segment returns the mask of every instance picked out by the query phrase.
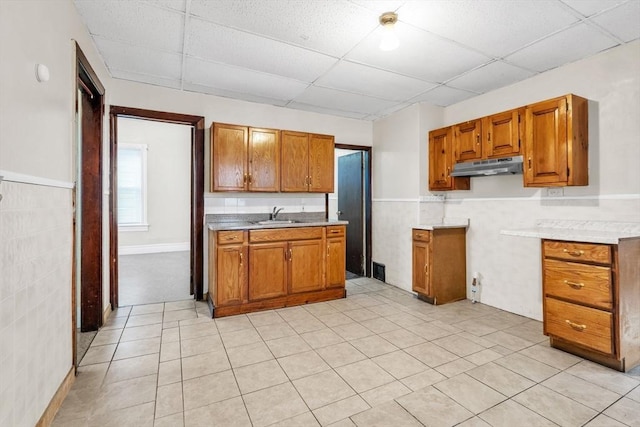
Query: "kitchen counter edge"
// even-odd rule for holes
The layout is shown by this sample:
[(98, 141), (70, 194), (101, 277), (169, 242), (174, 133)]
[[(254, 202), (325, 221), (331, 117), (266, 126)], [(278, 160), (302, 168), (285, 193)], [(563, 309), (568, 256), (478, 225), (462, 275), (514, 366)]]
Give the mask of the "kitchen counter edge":
[(284, 223), (280, 224), (276, 223), (270, 224), (258, 224), (246, 222), (231, 222), (207, 223), (207, 229), (214, 231), (237, 230), (258, 230), (262, 229), (285, 228), (312, 227), (317, 227), (337, 225), (347, 225), (349, 221), (337, 220), (323, 220), (321, 221), (304, 221), (292, 223)]

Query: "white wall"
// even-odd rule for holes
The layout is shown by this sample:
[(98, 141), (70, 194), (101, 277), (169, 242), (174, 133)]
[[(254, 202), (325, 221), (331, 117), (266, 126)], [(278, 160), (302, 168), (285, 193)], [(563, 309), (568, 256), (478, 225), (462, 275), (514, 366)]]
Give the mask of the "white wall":
[[(405, 146), (395, 147), (392, 143), (394, 133), (415, 127), (415, 122), (405, 110), (374, 123), (374, 151), (399, 151), (385, 154), (391, 161), (378, 161), (374, 170), (374, 197), (410, 198), (422, 196), (421, 202), (374, 202), (374, 259), (387, 265), (387, 281), (404, 289), (410, 289), (411, 247), (409, 228), (417, 214), (421, 221), (442, 216), (471, 219), (467, 237), (467, 284), (471, 282), (471, 274), (477, 270), (481, 276), (480, 298), (484, 303), (536, 319), (541, 319), (540, 240), (500, 235), (500, 230), (533, 226), (536, 220), (545, 218), (584, 219), (640, 222), (640, 143), (640, 42), (635, 42), (539, 75), (532, 78), (442, 109), (424, 104), (420, 106), (419, 136), (407, 133)], [(589, 149), (590, 185), (585, 187), (566, 187), (562, 198), (548, 198), (544, 189), (523, 188), (521, 175), (472, 178), (470, 191), (447, 192), (444, 203), (430, 200), (427, 188), (427, 134), (429, 130), (559, 96), (571, 93), (589, 98)], [(406, 149), (422, 159), (401, 164), (397, 160)], [(416, 181), (419, 175), (420, 190), (408, 190)]]
[(118, 238), (119, 246), (132, 246), (186, 243), (187, 247), (190, 240), (190, 223), (191, 201), (190, 193), (191, 183), (191, 126), (145, 120), (125, 118), (118, 118), (118, 144), (145, 144), (147, 148), (147, 215), (148, 231), (120, 231)]
[[(70, 188), (74, 179), (75, 124), (75, 38), (108, 91), (110, 79), (71, 1), (26, 1), (2, 0), (0, 8), (0, 170), (59, 181), (52, 183), (60, 187), (6, 182), (0, 183), (0, 193), (4, 198), (0, 203), (0, 351), (0, 426), (34, 426), (64, 378), (72, 367), (71, 277), (72, 265), (72, 192)], [(34, 72), (36, 62), (49, 66), (50, 82), (37, 83)]]

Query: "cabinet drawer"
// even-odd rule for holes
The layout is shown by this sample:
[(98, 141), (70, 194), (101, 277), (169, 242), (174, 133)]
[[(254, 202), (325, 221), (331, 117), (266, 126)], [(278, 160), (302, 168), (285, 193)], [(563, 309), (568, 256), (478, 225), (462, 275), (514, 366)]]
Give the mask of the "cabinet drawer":
[(299, 228), (273, 229), (257, 230), (251, 230), (249, 233), (249, 240), (251, 243), (260, 242), (290, 241), (293, 240), (318, 239), (322, 238), (322, 227), (301, 227)]
[(412, 237), (414, 241), (418, 241), (429, 242), (431, 233), (430, 231), (417, 229), (413, 229)]
[(597, 351), (608, 354), (613, 354), (613, 338), (612, 325), (613, 315), (609, 312), (573, 304), (546, 297), (545, 302), (545, 330), (549, 334)]
[(578, 302), (592, 305), (606, 309), (612, 309), (611, 270), (609, 267), (604, 267), (549, 259), (545, 259), (544, 264), (544, 275), (545, 295), (555, 296), (572, 300)]
[(326, 229), (326, 235), (328, 238), (331, 237), (341, 237), (345, 235), (345, 226), (327, 226)]
[(592, 262), (606, 264), (611, 264), (611, 248), (607, 245), (596, 244), (578, 243), (546, 240), (543, 242), (544, 256), (569, 260), (577, 262)]
[(227, 244), (234, 243), (243, 242), (243, 231), (239, 230), (237, 231), (221, 231), (217, 232), (217, 240), (218, 244)]

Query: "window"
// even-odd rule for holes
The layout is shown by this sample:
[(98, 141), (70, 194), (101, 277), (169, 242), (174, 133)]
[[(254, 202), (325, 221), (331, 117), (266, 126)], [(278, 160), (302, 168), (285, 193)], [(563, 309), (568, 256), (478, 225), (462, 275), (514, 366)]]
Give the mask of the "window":
[(117, 193), (118, 199), (118, 204), (117, 208), (119, 229), (126, 231), (148, 231), (146, 206), (147, 178), (147, 146), (143, 144), (119, 144), (118, 149), (118, 156), (117, 175), (118, 185)]

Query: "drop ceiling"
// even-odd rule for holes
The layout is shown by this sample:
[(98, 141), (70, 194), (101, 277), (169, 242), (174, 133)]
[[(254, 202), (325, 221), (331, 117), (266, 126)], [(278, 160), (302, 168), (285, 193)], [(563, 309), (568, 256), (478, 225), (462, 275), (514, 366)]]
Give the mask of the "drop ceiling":
[[(376, 120), (417, 102), (446, 106), (513, 83), (562, 65), (640, 38), (640, 0), (462, 0), (458, 1), (330, 0), (75, 0), (75, 5), (83, 19), (112, 77), (171, 88), (366, 120)], [(384, 52), (378, 49), (382, 28), (378, 22), (379, 15), (393, 10), (399, 15), (395, 30), (401, 43), (397, 50)]]

